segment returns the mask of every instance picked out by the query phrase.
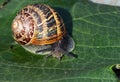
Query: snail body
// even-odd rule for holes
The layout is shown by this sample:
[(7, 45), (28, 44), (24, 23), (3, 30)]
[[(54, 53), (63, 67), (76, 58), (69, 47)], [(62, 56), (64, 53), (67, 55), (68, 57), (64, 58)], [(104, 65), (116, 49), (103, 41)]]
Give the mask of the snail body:
[[(69, 52), (73, 50), (74, 46), (74, 42), (72, 38), (68, 35), (67, 36), (66, 31), (64, 23), (62, 18), (61, 17), (54, 9), (47, 5), (43, 4), (32, 4), (34, 5), (29, 5), (23, 8), (19, 11), (17, 15), (14, 19), (12, 23), (13, 39), (14, 37), (15, 41), (19, 43), (22, 47), (31, 52), (37, 54), (45, 54), (52, 55), (54, 57), (61, 58), (63, 55), (63, 53), (69, 54)], [(69, 41), (66, 43), (68, 44), (63, 47), (63, 44), (67, 41)]]

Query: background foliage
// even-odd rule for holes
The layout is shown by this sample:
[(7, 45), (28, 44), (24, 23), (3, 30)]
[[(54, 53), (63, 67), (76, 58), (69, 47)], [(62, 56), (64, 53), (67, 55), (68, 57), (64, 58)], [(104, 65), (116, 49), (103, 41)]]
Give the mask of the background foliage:
[[(95, 4), (86, 0), (69, 0), (71, 1), (65, 0), (27, 0), (29, 1), (21, 0), (22, 1), (16, 0), (9, 0), (9, 1), (4, 7), (0, 8), (0, 80), (2, 81), (6, 81), (15, 82), (13, 81), (30, 82), (117, 82), (117, 79), (112, 71), (111, 66), (120, 62), (120, 21), (120, 8), (118, 7), (110, 6)], [(78, 58), (70, 58), (66, 56), (62, 57), (64, 58), (60, 62), (54, 58), (48, 58), (47, 60), (42, 56), (37, 56), (26, 51), (21, 47), (17, 44), (11, 51), (10, 46), (14, 41), (12, 37), (11, 29), (11, 25), (12, 21), (19, 9), (28, 4), (32, 4), (34, 3), (43, 3), (47, 4), (51, 6), (58, 11), (63, 18), (68, 32), (73, 38), (75, 40), (76, 46), (73, 52), (74, 53), (78, 55)], [(1, 0), (0, 5), (2, 5), (5, 0)]]

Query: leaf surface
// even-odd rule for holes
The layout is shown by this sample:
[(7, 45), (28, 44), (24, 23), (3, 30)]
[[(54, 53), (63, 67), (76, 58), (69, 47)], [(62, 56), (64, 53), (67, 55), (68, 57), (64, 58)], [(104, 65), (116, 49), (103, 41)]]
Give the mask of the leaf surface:
[[(120, 21), (120, 8), (118, 7), (110, 6), (95, 4), (86, 0), (59, 0), (61, 1), (53, 0), (31, 0), (27, 1), (23, 0), (19, 1), (20, 0), (10, 0), (10, 2), (6, 4), (3, 8), (0, 9), (0, 80), (3, 81), (8, 81), (12, 82), (16, 81), (27, 82), (25, 81), (32, 82), (85, 82), (117, 82), (117, 79), (111, 69), (111, 66), (115, 64), (120, 62)], [(60, 62), (54, 58), (48, 58), (47, 60), (42, 56), (38, 56), (30, 53), (24, 50), (20, 45), (16, 45), (15, 48), (11, 49), (10, 48), (11, 45), (14, 41), (12, 37), (11, 26), (12, 21), (14, 18), (19, 9), (20, 9), (26, 5), (30, 4), (34, 4), (35, 3), (42, 3), (47, 4), (51, 6), (60, 13), (64, 20), (68, 33), (72, 36), (75, 41), (76, 45), (74, 50), (73, 53), (77, 54), (79, 58), (70, 58), (66, 56), (62, 57), (64, 58)], [(3, 0), (0, 3), (2, 3)]]

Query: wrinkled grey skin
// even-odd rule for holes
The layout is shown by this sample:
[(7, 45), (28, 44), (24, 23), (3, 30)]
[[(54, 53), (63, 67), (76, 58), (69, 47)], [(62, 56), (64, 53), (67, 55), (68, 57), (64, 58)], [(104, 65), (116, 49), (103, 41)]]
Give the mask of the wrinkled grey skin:
[(72, 55), (68, 52), (70, 52), (74, 49), (75, 45), (75, 43), (73, 39), (68, 35), (67, 35), (61, 40), (60, 40), (57, 42), (53, 44), (49, 45), (45, 45), (39, 46), (41, 45), (22, 45), (23, 48), (32, 53), (39, 55), (44, 55), (56, 57), (56, 58), (61, 59), (61, 56), (62, 58), (63, 54)]

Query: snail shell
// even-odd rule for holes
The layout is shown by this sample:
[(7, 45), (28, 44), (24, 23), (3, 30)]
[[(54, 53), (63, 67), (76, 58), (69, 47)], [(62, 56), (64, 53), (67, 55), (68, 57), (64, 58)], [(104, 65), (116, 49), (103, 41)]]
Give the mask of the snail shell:
[(23, 8), (17, 15), (13, 21), (12, 26), (13, 36), (16, 41), (21, 44), (24, 45), (34, 44), (39, 45), (51, 44), (56, 42), (61, 39), (62, 39), (62, 38), (65, 34), (66, 33), (64, 24), (62, 19), (58, 13), (50, 7), (44, 4), (37, 4), (33, 5), (29, 5)]
[[(53, 9), (49, 6), (44, 4), (32, 4), (34, 5), (29, 5), (23, 8), (19, 11), (17, 15), (14, 19), (12, 23), (12, 26), (13, 36), (16, 41), (17, 42), (23, 46), (23, 48), (24, 48), (29, 51), (36, 54), (49, 54), (53, 56), (53, 57), (57, 57), (59, 60), (62, 57), (63, 53), (68, 54), (69, 54), (68, 52), (72, 51), (74, 47), (74, 41), (68, 34), (66, 37), (66, 32), (64, 22), (63, 24), (63, 20), (59, 14)], [(68, 40), (68, 42), (64, 41), (67, 40)], [(65, 46), (62, 45), (65, 43)]]

